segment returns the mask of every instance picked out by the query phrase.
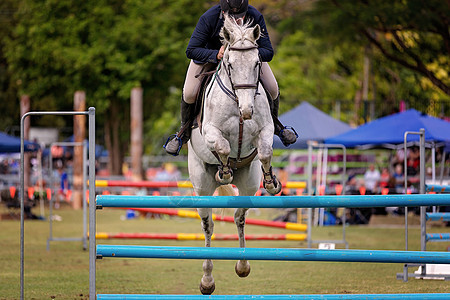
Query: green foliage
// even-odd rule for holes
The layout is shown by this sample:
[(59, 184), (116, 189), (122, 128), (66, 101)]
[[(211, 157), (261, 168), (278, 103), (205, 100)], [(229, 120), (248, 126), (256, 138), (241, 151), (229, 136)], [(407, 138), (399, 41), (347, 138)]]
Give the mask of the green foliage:
[[(408, 106), (439, 116), (442, 110), (437, 109), (440, 105), (444, 106), (450, 98), (446, 93), (445, 85), (448, 85), (448, 51), (445, 46), (449, 42), (442, 29), (445, 24), (445, 16), (439, 12), (449, 10), (444, 3), (433, 1), (421, 5), (422, 1), (360, 1), (313, 1), (314, 5), (297, 4), (293, 1), (283, 1), (283, 5), (292, 7), (291, 14), (277, 22), (277, 31), (283, 34), (272, 65), (280, 85), (283, 98), (281, 111), (286, 111), (305, 99), (328, 113), (332, 113), (332, 106), (335, 100), (342, 100), (342, 111), (347, 114), (343, 119), (348, 122), (353, 111), (358, 114), (364, 114), (364, 107), (360, 103), (358, 108), (355, 103), (362, 93), (364, 55), (370, 60), (369, 88), (368, 100), (375, 103), (375, 118), (392, 113), (398, 106), (399, 100), (405, 100)], [(370, 33), (387, 53), (382, 52), (375, 42), (369, 39), (365, 33)], [(275, 10), (271, 10), (271, 16), (281, 15)], [(398, 41), (393, 37), (399, 35)], [(422, 20), (420, 15), (426, 14)], [(364, 121), (360, 118), (357, 123)]]
[(0, 2), (0, 111), (8, 113), (2, 113), (2, 118), (0, 118), (0, 130), (4, 130), (13, 124), (20, 118), (19, 114), (20, 110), (19, 102), (17, 98), (17, 93), (15, 85), (11, 78), (11, 74), (8, 70), (7, 66), (7, 62), (4, 56), (5, 39), (10, 36), (15, 25), (13, 15), (17, 8), (17, 2), (13, 0), (5, 0)]
[[(299, 30), (283, 39), (278, 48), (277, 54), (272, 64), (282, 92), (283, 104), (282, 111), (299, 104), (300, 101), (307, 100), (318, 106), (331, 108), (331, 104), (338, 99), (347, 99), (351, 98), (356, 88), (356, 83), (349, 73), (353, 72), (343, 67), (344, 57), (349, 54), (344, 54), (345, 48), (331, 50), (326, 43), (309, 35), (308, 32)], [(354, 51), (353, 55), (358, 56), (358, 52)]]
[(22, 84), (22, 92), (38, 98), (49, 94), (70, 98), (76, 90), (85, 90), (100, 113), (106, 111), (110, 98), (128, 99), (133, 86), (148, 85), (153, 89), (163, 90), (171, 85), (172, 72), (183, 63), (182, 53), (192, 28), (193, 18), (183, 16), (190, 15), (189, 8), (198, 10), (199, 5), (187, 5), (187, 1), (103, 1), (85, 1), (81, 3), (70, 1), (25, 1), (19, 13), (20, 22), (15, 31), (16, 38), (10, 41), (7, 54), (12, 69)]
[(444, 1), (435, 0), (429, 1), (412, 0), (398, 1), (379, 0), (375, 1), (366, 1), (362, 0), (354, 1), (346, 0), (326, 1), (320, 0), (312, 15), (328, 20), (317, 27), (315, 33), (322, 37), (327, 37), (337, 43), (347, 40), (357, 39), (370, 44), (374, 50), (374, 55), (380, 59), (386, 59), (393, 62), (401, 68), (406, 68), (420, 75), (437, 88), (441, 90), (441, 95), (450, 95), (450, 78), (448, 72), (450, 64), (450, 37), (448, 33), (448, 27), (450, 11), (450, 6)]
[[(61, 1), (43, 0), (37, 1), (23, 0), (17, 14), (18, 25), (14, 28), (14, 36), (7, 41), (6, 56), (15, 81), (20, 83), (20, 93), (26, 93), (33, 99), (31, 108), (42, 107), (59, 110), (72, 109), (72, 100), (74, 92), (78, 90), (86, 91), (88, 106), (96, 106), (100, 127), (109, 120), (119, 122), (120, 140), (112, 143), (128, 145), (129, 118), (127, 114), (131, 89), (140, 85), (145, 91), (145, 119), (151, 123), (158, 120), (165, 108), (170, 87), (182, 85), (187, 61), (184, 52), (189, 38), (198, 18), (205, 8), (203, 1), (123, 0), (109, 1), (105, 0), (93, 1)], [(122, 146), (121, 151), (126, 153), (126, 146)], [(113, 104), (117, 109), (111, 110)]]

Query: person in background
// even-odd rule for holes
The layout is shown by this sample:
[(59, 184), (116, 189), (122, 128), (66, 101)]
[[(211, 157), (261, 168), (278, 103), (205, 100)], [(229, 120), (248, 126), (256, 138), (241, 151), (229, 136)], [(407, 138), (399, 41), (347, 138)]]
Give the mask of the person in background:
[(60, 177), (60, 187), (58, 192), (58, 196), (56, 198), (55, 208), (58, 209), (60, 206), (60, 201), (63, 200), (68, 201), (70, 197), (69, 198), (70, 190), (70, 183), (68, 177), (68, 175), (63, 166), (58, 167), (58, 173)]
[(8, 174), (9, 172), (9, 164), (7, 159), (3, 160), (0, 164), (0, 174)]
[(403, 167), (401, 163), (397, 163), (394, 168), (394, 172), (393, 176), (392, 176), (395, 183), (395, 188), (397, 189), (404, 188), (404, 176)]
[(372, 162), (369, 166), (368, 170), (366, 171), (364, 175), (364, 179), (366, 190), (367, 191), (372, 192), (370, 193), (375, 194), (377, 193), (377, 189), (379, 185), (380, 177), (380, 172), (376, 169), (374, 164)]
[(420, 157), (420, 152), (419, 147), (415, 146), (410, 149), (410, 150), (408, 154), (407, 161), (407, 175), (410, 176), (418, 176), (419, 171)]
[(175, 165), (171, 163), (164, 163), (163, 166), (162, 170), (156, 173), (154, 180), (155, 181), (172, 181), (170, 182), (179, 181), (181, 178), (181, 173)]
[(384, 167), (381, 172), (380, 177), (379, 185), (381, 188), (385, 188), (389, 187), (390, 175), (389, 169), (385, 167)]

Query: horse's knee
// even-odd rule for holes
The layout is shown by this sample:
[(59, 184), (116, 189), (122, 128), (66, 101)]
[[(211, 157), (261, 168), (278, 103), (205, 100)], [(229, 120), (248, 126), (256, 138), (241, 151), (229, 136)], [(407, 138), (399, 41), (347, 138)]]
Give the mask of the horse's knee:
[(272, 158), (273, 152), (272, 147), (266, 146), (262, 146), (260, 145), (258, 149), (258, 156), (259, 160), (263, 163), (270, 162), (271, 158)]
[(265, 165), (270, 164), (272, 156), (270, 153), (270, 155), (268, 154), (260, 154), (259, 157), (258, 157), (262, 164)]
[(215, 147), (214, 147), (216, 151), (219, 155), (220, 156), (228, 157), (231, 151), (231, 149), (229, 143), (225, 140), (217, 140), (215, 143)]

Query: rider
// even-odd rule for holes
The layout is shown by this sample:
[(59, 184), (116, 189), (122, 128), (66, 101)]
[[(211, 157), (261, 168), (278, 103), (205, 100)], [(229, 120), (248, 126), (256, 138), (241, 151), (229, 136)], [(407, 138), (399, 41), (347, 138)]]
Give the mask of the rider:
[[(202, 79), (201, 77), (196, 78), (195, 75), (215, 68), (222, 58), (225, 50), (220, 40), (219, 33), (224, 23), (224, 13), (227, 13), (235, 19), (238, 24), (248, 20), (252, 21), (253, 25), (259, 24), (261, 29), (262, 34), (257, 42), (258, 46), (259, 55), (262, 62), (260, 79), (268, 97), (272, 99), (270, 104), (272, 116), (277, 118), (278, 114), (279, 100), (279, 91), (277, 82), (268, 64), (272, 59), (274, 53), (262, 14), (255, 8), (248, 4), (248, 0), (220, 0), (220, 4), (211, 8), (201, 16), (191, 37), (186, 51), (187, 57), (191, 59), (187, 72), (182, 95), (181, 106), (181, 128), (179, 132), (169, 137), (164, 147), (168, 153), (175, 156), (178, 155), (182, 145), (188, 141), (190, 137), (190, 128), (183, 128), (195, 118), (195, 103)], [(285, 146), (295, 143), (298, 135), (288, 127), (284, 127), (281, 123), (274, 121), (275, 134), (278, 135)]]

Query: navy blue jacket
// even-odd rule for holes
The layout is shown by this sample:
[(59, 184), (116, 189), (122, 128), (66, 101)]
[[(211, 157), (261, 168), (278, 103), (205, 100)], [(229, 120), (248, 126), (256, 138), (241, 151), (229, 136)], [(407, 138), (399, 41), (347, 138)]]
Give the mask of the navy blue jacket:
[[(217, 63), (217, 55), (219, 50), (222, 45), (219, 35), (221, 29), (224, 23), (224, 17), (221, 13), (220, 5), (216, 5), (208, 10), (201, 16), (191, 37), (187, 47), (186, 54), (188, 58), (194, 60), (194, 62), (200, 64), (208, 62), (213, 63)], [(259, 24), (261, 28), (262, 35), (257, 42), (260, 57), (263, 62), (268, 62), (272, 60), (274, 52), (272, 47), (263, 16), (257, 9), (250, 5), (249, 4), (245, 20), (252, 20), (252, 26)]]

